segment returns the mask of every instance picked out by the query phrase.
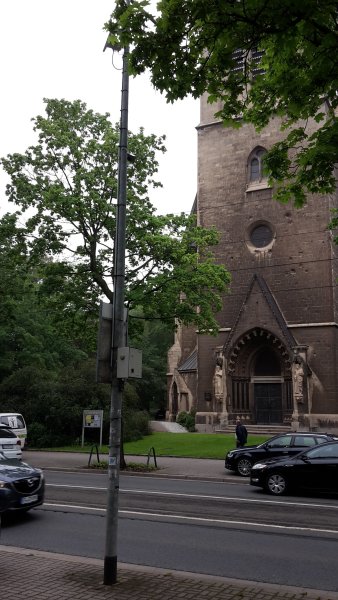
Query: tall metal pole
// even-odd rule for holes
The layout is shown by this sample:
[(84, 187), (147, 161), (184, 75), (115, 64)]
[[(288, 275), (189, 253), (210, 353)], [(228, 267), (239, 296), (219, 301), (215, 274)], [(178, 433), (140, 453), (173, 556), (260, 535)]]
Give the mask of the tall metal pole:
[(128, 72), (128, 61), (129, 47), (125, 47), (123, 57), (120, 127), (120, 133), (118, 163), (118, 189), (115, 242), (113, 319), (112, 334), (112, 381), (110, 415), (107, 506), (106, 519), (106, 536), (104, 566), (104, 585), (110, 585), (117, 582), (117, 543), (118, 521), (119, 477), (121, 437), (121, 423), (123, 380), (117, 379), (117, 349), (124, 345), (124, 298), (125, 276), (125, 250), (127, 179), (128, 112), (129, 77)]

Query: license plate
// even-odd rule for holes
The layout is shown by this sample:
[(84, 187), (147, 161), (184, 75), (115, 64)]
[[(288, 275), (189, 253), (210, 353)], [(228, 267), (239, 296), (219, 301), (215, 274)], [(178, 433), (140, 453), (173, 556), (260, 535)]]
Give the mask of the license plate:
[(35, 502), (38, 500), (38, 496), (37, 494), (33, 494), (35, 495), (28, 496), (21, 498), (21, 504), (27, 504)]
[(4, 449), (10, 449), (14, 450), (15, 448), (16, 447), (12, 444), (3, 444), (2, 447)]

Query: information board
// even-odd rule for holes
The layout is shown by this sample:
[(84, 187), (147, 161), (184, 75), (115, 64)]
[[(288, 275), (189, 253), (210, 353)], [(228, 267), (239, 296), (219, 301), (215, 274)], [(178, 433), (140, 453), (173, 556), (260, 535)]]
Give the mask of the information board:
[(103, 410), (84, 410), (83, 413), (82, 437), (82, 448), (84, 445), (84, 433), (86, 429), (100, 429), (100, 446), (102, 446), (102, 437), (103, 415)]

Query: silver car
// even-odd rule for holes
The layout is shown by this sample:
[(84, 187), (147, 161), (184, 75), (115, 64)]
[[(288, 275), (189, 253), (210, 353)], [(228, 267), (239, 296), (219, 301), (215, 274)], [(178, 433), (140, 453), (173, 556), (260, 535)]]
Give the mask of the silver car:
[(16, 435), (11, 428), (1, 425), (0, 426), (0, 450), (6, 458), (13, 459), (11, 458), (22, 459), (22, 452), (21, 441)]

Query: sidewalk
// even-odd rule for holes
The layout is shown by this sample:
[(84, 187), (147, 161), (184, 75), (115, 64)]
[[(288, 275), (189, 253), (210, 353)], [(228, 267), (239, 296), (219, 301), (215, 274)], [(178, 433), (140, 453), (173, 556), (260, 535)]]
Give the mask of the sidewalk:
[(203, 600), (338, 600), (338, 594), (285, 586), (281, 586), (209, 576), (122, 564), (118, 564), (118, 582), (112, 586), (103, 586), (103, 562), (99, 560), (0, 546), (1, 599), (16, 600), (20, 597), (29, 600)]
[[(246, 600), (338, 600), (338, 593), (245, 581), (134, 565), (118, 564), (118, 583), (112, 586), (103, 586), (103, 561), (95, 559), (63, 555), (0, 545), (0, 564), (1, 598), (8, 600), (15, 600), (19, 597), (28, 600), (180, 600)], [(224, 471), (224, 462), (219, 460), (203, 460), (160, 457), (158, 461), (159, 470), (156, 475), (219, 480), (223, 481), (232, 476)], [(88, 464), (88, 455), (79, 453), (36, 452), (26, 450), (22, 459), (33, 465), (48, 469), (85, 469)], [(127, 462), (145, 462), (146, 458), (126, 456)]]
[[(169, 457), (156, 457), (158, 469), (155, 476), (172, 476), (186, 478), (210, 479), (218, 481), (224, 481), (229, 479), (234, 474), (224, 469), (224, 460), (200, 459)], [(25, 450), (23, 453), (23, 460), (34, 466), (46, 469), (83, 469), (88, 467), (89, 453), (73, 452), (75, 453), (34, 451)], [(141, 463), (146, 464), (147, 460), (147, 456), (137, 456), (125, 455), (126, 463)], [(97, 459), (96, 454), (92, 455), (91, 464), (97, 464)], [(100, 460), (107, 460), (107, 455), (99, 454)], [(154, 464), (153, 458), (150, 458), (150, 465)], [(128, 476), (133, 473), (127, 472)], [(154, 475), (154, 471), (150, 474)], [(140, 475), (139, 471), (136, 474)]]

